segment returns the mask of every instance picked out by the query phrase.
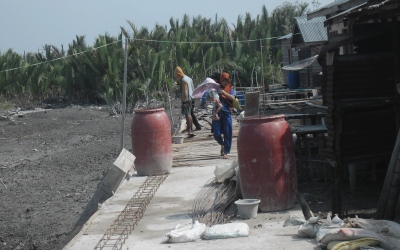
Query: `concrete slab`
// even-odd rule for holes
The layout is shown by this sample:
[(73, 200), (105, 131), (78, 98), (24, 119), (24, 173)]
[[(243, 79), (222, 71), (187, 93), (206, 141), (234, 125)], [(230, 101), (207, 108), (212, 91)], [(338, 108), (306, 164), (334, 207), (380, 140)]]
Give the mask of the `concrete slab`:
[[(187, 243), (165, 243), (167, 239), (165, 235), (179, 224), (183, 227), (193, 223), (190, 215), (195, 198), (202, 188), (214, 175), (215, 166), (219, 164), (230, 164), (237, 156), (236, 137), (234, 137), (231, 159), (225, 160), (219, 154), (220, 146), (209, 135), (209, 131), (201, 130), (196, 137), (185, 140), (183, 144), (173, 144), (174, 166), (169, 175), (160, 186), (146, 209), (142, 218), (128, 237), (121, 249), (208, 249), (319, 249), (315, 239), (305, 239), (297, 237), (298, 226), (283, 227), (284, 221), (291, 215), (303, 215), (299, 206), (287, 211), (271, 213), (259, 213), (255, 219), (242, 220), (236, 219), (248, 224), (250, 228), (250, 237), (212, 240), (203, 240)], [(72, 250), (79, 249), (94, 249), (108, 228), (116, 218), (143, 183), (147, 177), (134, 176), (128, 180), (126, 178), (121, 184), (115, 195), (105, 202), (97, 213), (95, 213), (82, 230), (64, 249)], [(235, 136), (239, 128), (235, 121)]]

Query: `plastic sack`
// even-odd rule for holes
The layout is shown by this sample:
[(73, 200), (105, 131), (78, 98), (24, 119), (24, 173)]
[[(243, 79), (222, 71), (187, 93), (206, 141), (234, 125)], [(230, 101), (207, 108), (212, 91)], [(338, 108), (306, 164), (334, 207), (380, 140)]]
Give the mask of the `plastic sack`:
[(342, 219), (340, 219), (336, 214), (333, 219), (332, 217), (331, 224), (331, 225), (335, 225), (342, 226), (344, 222)]
[(167, 233), (166, 236), (168, 238), (167, 242), (173, 243), (177, 243), (192, 242), (198, 240), (206, 230), (206, 225), (197, 221), (195, 221), (193, 225), (188, 226), (180, 228), (180, 224), (176, 226), (177, 227), (173, 230)]
[(283, 225), (283, 227), (290, 226), (301, 225), (306, 223), (306, 220), (300, 216), (296, 215), (290, 215), (288, 219), (286, 219)]
[(312, 238), (316, 236), (320, 228), (320, 224), (319, 219), (318, 217), (311, 217), (310, 219), (305, 222), (307, 223), (305, 223), (299, 227), (298, 232), (299, 237), (308, 238), (306, 237)]
[(238, 223), (220, 224), (212, 226), (206, 230), (206, 231), (203, 238), (204, 240), (219, 239), (231, 238), (240, 237), (247, 237), (249, 234), (249, 227), (246, 223), (240, 222)]
[(237, 160), (236, 158), (231, 164), (225, 164), (221, 166), (216, 166), (214, 173), (216, 181), (216, 182), (221, 183), (228, 179), (232, 178), (235, 174), (235, 169), (238, 165)]

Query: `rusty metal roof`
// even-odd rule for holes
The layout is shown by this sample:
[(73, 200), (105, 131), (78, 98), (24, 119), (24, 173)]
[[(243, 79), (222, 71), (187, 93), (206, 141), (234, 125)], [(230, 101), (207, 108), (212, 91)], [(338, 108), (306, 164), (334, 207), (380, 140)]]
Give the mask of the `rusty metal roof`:
[(315, 18), (321, 16), (329, 15), (333, 14), (337, 14), (352, 7), (356, 6), (363, 3), (367, 2), (369, 0), (337, 0), (316, 10), (309, 13), (307, 13), (307, 18), (310, 19)]
[(303, 39), (304, 43), (321, 42), (327, 41), (328, 39), (327, 30), (324, 26), (325, 17), (317, 17), (310, 20), (307, 20), (307, 19), (306, 15), (298, 17), (295, 17), (296, 23), (297, 26), (300, 32)]

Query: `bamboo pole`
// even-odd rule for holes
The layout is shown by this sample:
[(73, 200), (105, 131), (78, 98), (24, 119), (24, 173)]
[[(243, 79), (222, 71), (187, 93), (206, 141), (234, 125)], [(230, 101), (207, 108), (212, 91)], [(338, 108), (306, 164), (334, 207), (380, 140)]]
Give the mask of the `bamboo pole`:
[(127, 44), (128, 40), (129, 39), (125, 38), (125, 49), (124, 66), (124, 70), (123, 89), (122, 112), (121, 131), (121, 142), (120, 149), (121, 153), (124, 147), (124, 127), (125, 121), (126, 103), (126, 94), (127, 76)]

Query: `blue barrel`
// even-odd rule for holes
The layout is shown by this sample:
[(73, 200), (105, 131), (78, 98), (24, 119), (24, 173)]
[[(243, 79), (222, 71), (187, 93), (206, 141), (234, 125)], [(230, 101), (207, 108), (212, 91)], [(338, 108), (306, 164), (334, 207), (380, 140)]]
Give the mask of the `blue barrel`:
[(299, 71), (290, 71), (288, 75), (288, 81), (289, 89), (298, 89), (300, 86), (300, 82)]
[(244, 92), (240, 91), (237, 91), (236, 94), (237, 99), (239, 100), (240, 106), (245, 106), (245, 97)]

